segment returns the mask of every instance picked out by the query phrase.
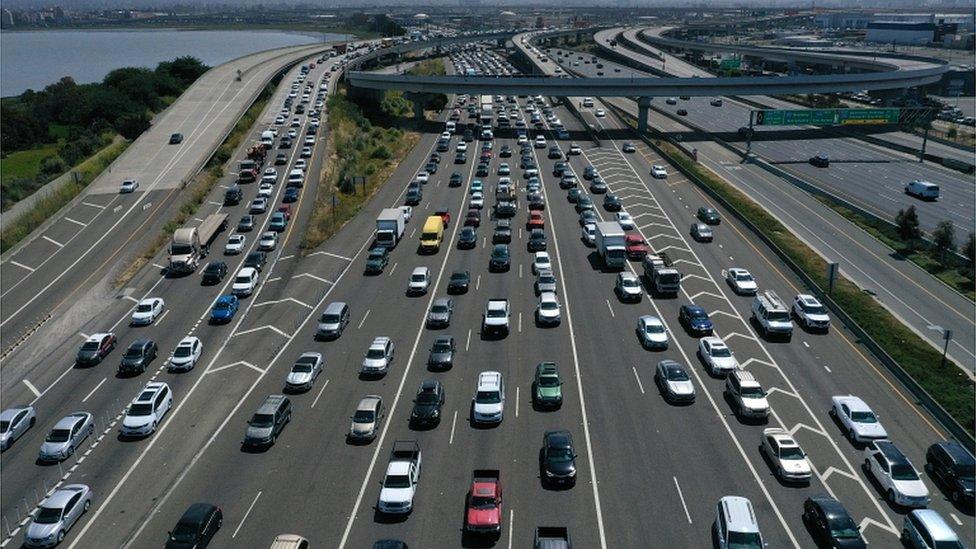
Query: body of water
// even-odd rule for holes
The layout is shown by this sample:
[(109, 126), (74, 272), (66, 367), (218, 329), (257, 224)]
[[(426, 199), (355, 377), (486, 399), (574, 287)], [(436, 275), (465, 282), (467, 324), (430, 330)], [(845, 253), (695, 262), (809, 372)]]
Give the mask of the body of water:
[(348, 35), (325, 33), (318, 34), (280, 31), (232, 30), (55, 30), (15, 32), (5, 31), (0, 34), (0, 97), (18, 95), (28, 89), (39, 90), (65, 76), (71, 76), (79, 83), (100, 82), (109, 71), (120, 67), (133, 66), (154, 68), (158, 62), (186, 55), (195, 56), (211, 67), (247, 54), (279, 47), (348, 39)]

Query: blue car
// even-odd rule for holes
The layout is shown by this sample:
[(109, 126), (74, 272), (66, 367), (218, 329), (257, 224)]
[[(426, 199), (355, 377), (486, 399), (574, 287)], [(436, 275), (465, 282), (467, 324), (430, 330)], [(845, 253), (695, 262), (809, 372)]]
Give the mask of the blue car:
[(712, 335), (713, 331), (713, 324), (704, 308), (693, 304), (681, 306), (679, 314), (679, 321), (692, 336), (705, 336)]
[(285, 190), (282, 201), (285, 203), (292, 203), (298, 201), (299, 195), (299, 189), (295, 187), (290, 187)]
[(284, 213), (280, 212), (274, 212), (271, 217), (268, 226), (268, 230), (276, 232), (282, 232), (286, 229), (288, 221)]
[(239, 308), (239, 301), (237, 297), (233, 295), (224, 295), (218, 298), (212, 309), (210, 319), (211, 323), (226, 323), (232, 320)]

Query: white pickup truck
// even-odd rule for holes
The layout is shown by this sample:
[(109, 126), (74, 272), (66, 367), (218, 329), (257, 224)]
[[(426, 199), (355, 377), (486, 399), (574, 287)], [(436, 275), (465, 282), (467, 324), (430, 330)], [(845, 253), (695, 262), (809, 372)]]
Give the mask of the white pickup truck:
[(395, 441), (393, 446), (377, 504), (377, 508), (381, 513), (394, 514), (406, 514), (412, 511), (413, 499), (417, 489), (421, 470), (421, 451), (419, 445), (416, 441)]

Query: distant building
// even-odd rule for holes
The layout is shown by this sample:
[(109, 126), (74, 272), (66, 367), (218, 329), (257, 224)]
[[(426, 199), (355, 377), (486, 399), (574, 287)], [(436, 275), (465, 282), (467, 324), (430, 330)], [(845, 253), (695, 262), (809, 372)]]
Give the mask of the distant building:
[(873, 18), (872, 14), (856, 12), (828, 12), (816, 16), (814, 20), (816, 25), (821, 28), (842, 29), (864, 29)]
[(9, 9), (3, 8), (0, 12), (0, 28), (6, 29), (11, 28), (15, 26), (13, 14)]
[(866, 41), (878, 43), (912, 45), (922, 45), (931, 44), (935, 38), (937, 28), (935, 24), (930, 22), (873, 21), (867, 25)]

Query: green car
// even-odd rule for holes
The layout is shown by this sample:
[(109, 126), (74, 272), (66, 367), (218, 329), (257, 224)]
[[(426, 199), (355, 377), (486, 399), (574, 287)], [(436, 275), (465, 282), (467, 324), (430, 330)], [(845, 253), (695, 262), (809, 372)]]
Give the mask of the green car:
[(536, 406), (546, 408), (556, 408), (561, 406), (562, 402), (562, 381), (556, 364), (552, 362), (544, 362), (537, 365), (533, 385), (533, 398)]
[(366, 261), (365, 272), (371, 274), (381, 273), (386, 265), (388, 264), (389, 255), (387, 247), (377, 246), (370, 250)]

